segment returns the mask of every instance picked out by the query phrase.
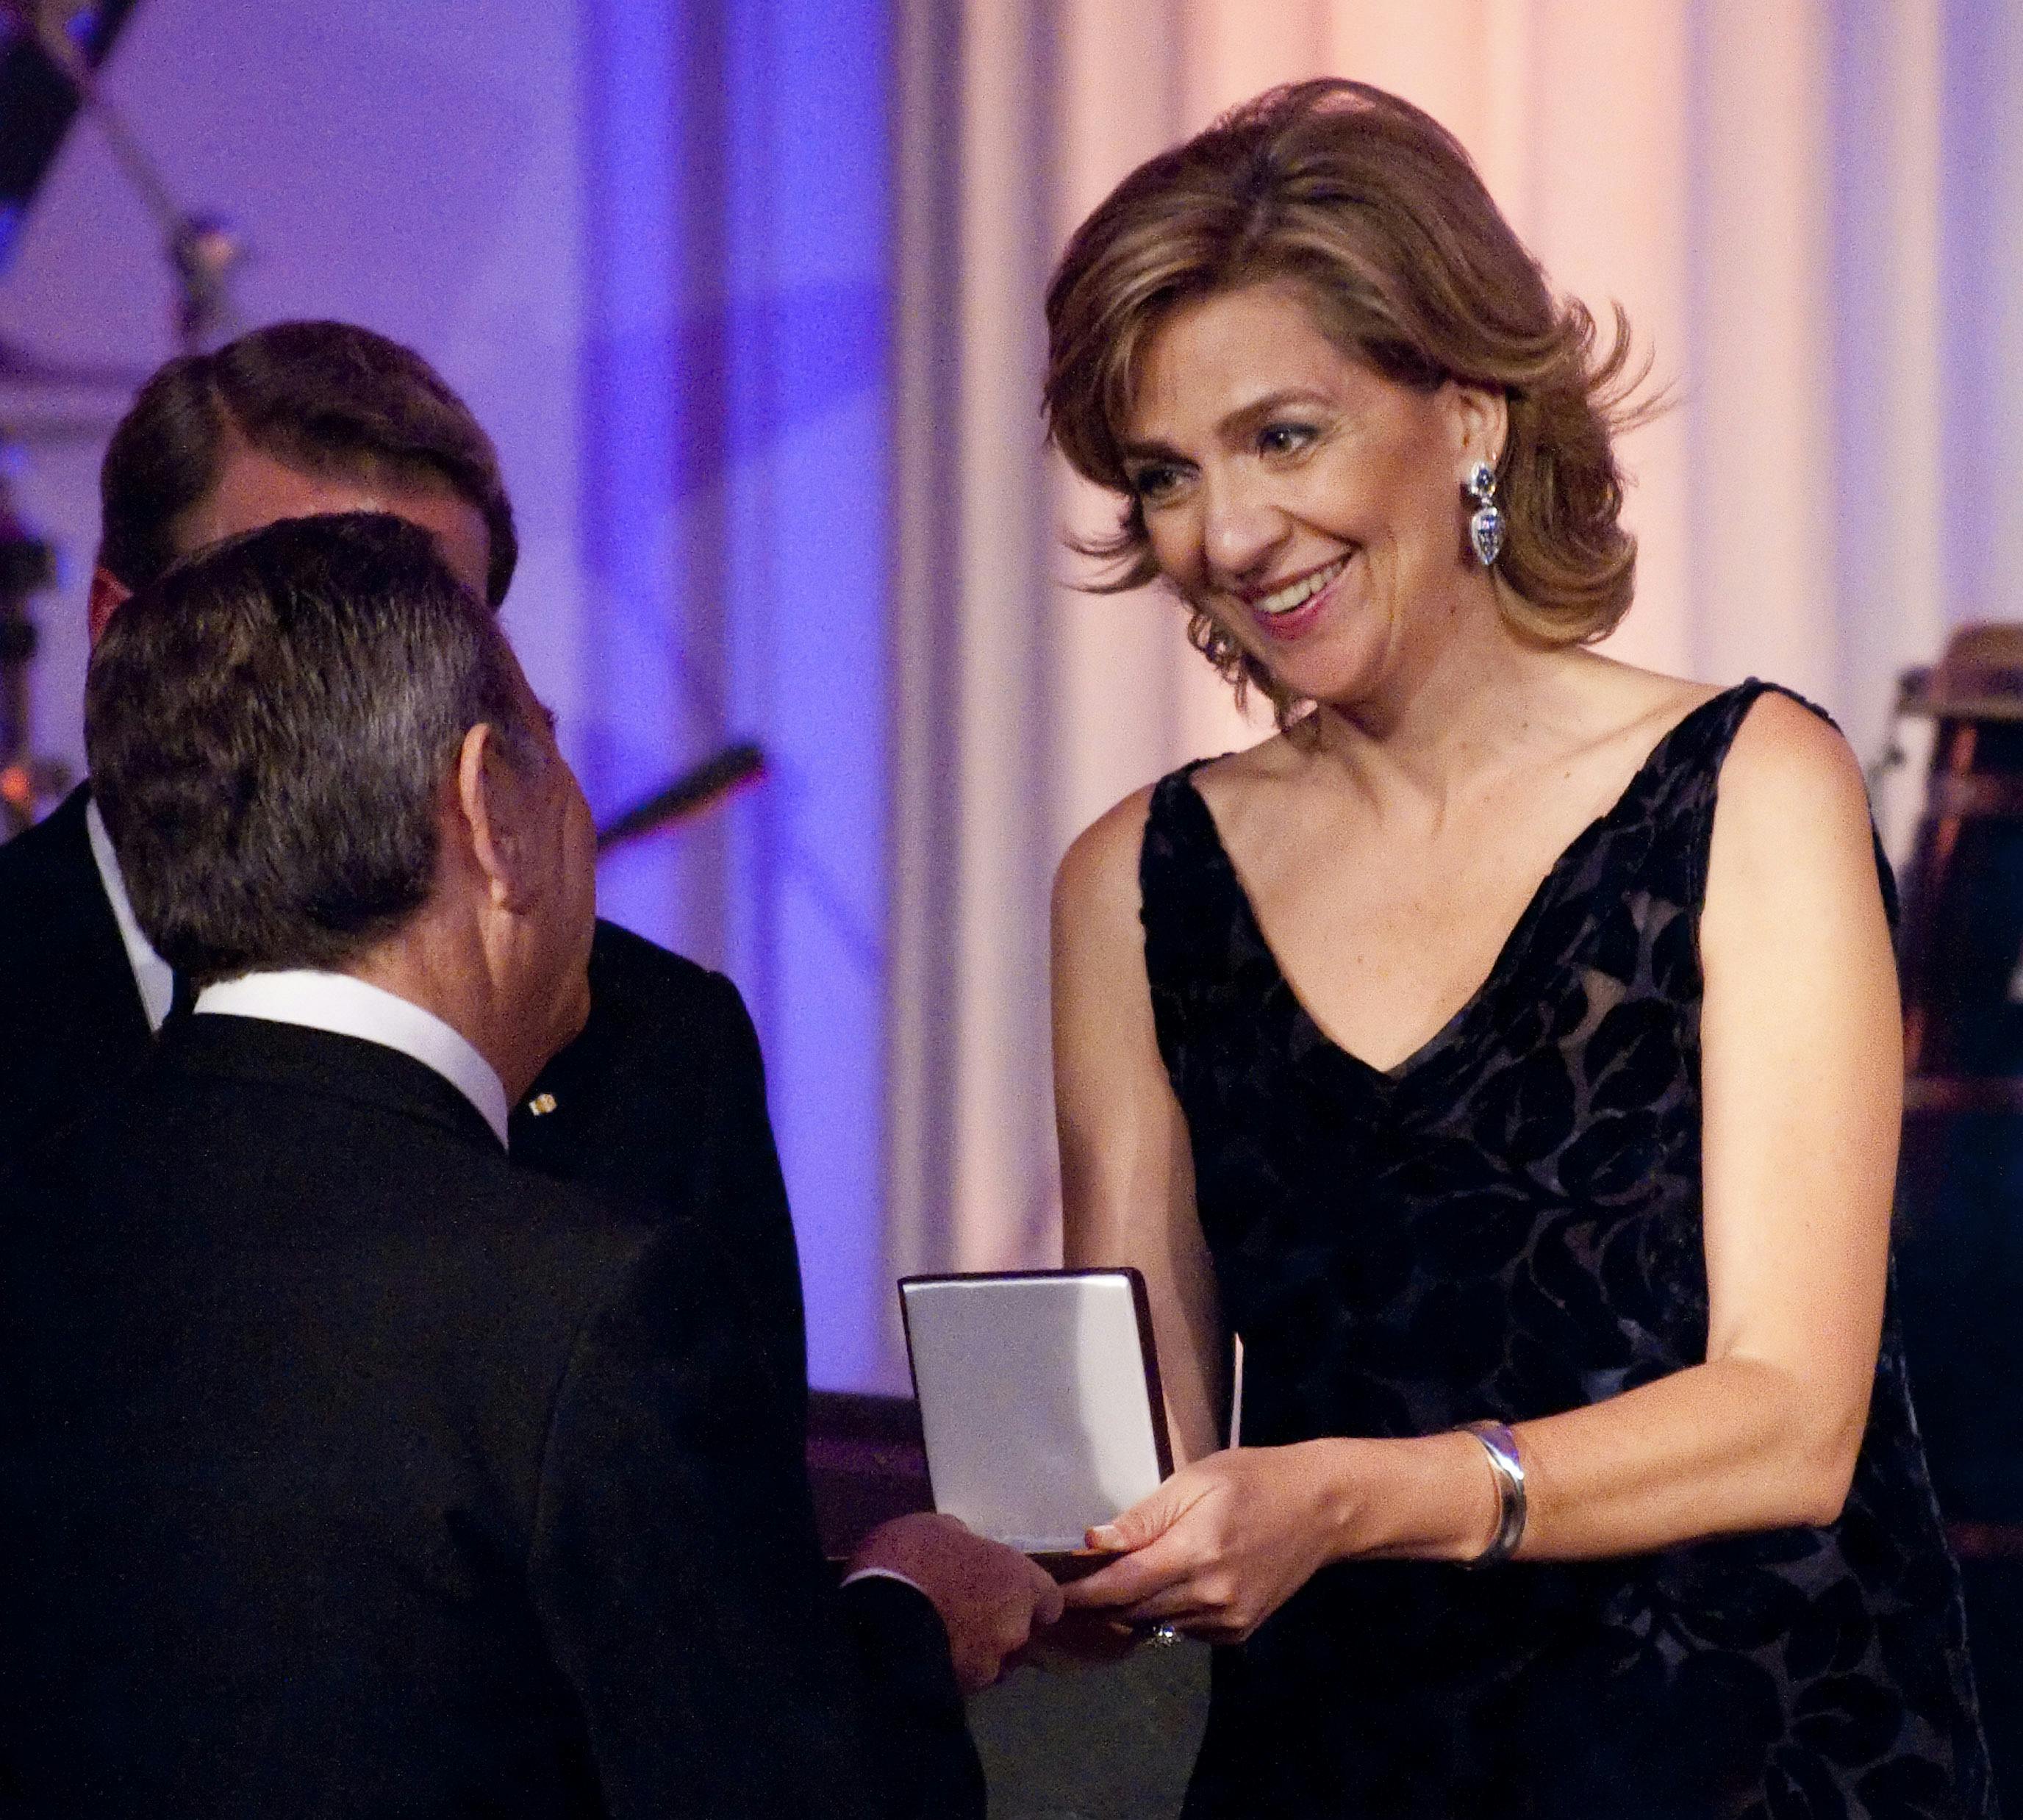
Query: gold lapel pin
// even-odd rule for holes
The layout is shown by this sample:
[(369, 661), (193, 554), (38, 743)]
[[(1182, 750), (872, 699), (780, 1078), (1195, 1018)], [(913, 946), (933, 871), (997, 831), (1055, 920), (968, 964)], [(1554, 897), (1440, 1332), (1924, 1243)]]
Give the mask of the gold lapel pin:
[(555, 1097), (552, 1093), (544, 1091), (535, 1096), (529, 1102), (527, 1109), (530, 1116), (544, 1116), (553, 1112), (558, 1105)]

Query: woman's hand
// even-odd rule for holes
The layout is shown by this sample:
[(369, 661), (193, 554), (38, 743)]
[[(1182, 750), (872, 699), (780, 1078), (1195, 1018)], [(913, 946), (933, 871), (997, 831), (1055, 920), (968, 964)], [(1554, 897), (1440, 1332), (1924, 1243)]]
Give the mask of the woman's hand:
[(1123, 1558), (1065, 1588), (1069, 1608), (1111, 1610), (1134, 1623), (1165, 1622), (1216, 1643), (1240, 1643), (1339, 1551), (1344, 1497), (1335, 1443), (1318, 1442), (1277, 1447), (1224, 1450), (1179, 1470), (1148, 1497), (1087, 1537), (1089, 1547), (1118, 1553)]

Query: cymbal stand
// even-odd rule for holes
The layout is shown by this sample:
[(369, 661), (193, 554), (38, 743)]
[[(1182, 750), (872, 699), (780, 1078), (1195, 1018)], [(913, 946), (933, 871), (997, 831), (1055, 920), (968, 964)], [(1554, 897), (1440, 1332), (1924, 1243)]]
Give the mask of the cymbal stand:
[(175, 320), (178, 343), (184, 353), (203, 352), (225, 337), (236, 324), (229, 288), (232, 275), (244, 258), (245, 247), (236, 230), (218, 216), (189, 214), (177, 204), (155, 161), (99, 86), (96, 76), (64, 27), (64, 8), (50, 0), (0, 0), (0, 9), (13, 13), (31, 32), (40, 50), (78, 94), (80, 109), (96, 122), (113, 156), (159, 227), (178, 293)]

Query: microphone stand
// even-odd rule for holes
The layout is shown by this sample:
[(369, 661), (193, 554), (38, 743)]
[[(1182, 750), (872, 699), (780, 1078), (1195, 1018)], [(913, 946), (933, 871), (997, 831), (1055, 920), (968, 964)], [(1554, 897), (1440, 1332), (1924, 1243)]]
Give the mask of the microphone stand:
[(596, 834), (596, 850), (600, 857), (623, 846), (708, 811), (741, 787), (763, 780), (766, 773), (766, 757), (759, 745), (747, 742), (732, 745), (684, 773), (651, 796), (622, 813)]

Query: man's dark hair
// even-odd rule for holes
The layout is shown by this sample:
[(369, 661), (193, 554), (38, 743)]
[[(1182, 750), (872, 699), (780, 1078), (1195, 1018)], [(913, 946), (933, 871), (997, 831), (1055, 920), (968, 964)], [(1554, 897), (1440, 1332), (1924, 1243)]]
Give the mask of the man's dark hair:
[(430, 532), (376, 513), (286, 520), (195, 554), (123, 605), (98, 641), (86, 678), (86, 739), (93, 785), (141, 926), (164, 957), (200, 985), (258, 969), (339, 967), (394, 930), (426, 901), (435, 882), (439, 795), (470, 727), (493, 725), (516, 763), (541, 763), (510, 652), (492, 615), (449, 572)]
[(368, 329), (334, 321), (279, 323), (249, 333), (215, 352), (172, 359), (148, 381), (113, 434), (101, 470), (101, 538), (98, 563), (130, 590), (153, 583), (175, 559), (174, 524), (214, 489), (235, 440), (308, 473), (449, 490), (480, 513), (488, 532), (488, 601), (495, 608), (503, 601), (518, 561), (517, 531), (492, 443), (462, 401), (419, 354)]

